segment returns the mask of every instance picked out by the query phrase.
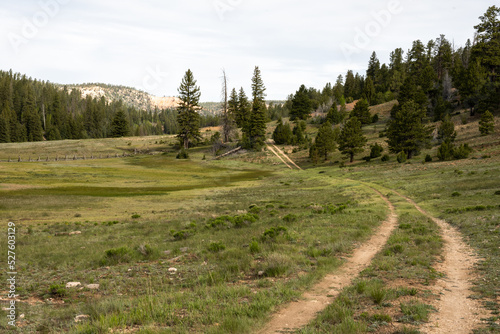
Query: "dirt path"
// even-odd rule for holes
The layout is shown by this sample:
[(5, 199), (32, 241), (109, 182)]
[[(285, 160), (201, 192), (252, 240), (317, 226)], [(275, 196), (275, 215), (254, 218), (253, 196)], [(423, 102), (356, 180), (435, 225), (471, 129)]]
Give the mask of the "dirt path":
[(463, 241), (459, 232), (453, 227), (444, 221), (436, 218), (432, 216), (416, 204), (413, 200), (393, 191), (395, 193), (404, 198), (410, 203), (419, 211), (431, 219), (440, 227), (444, 243), (444, 248), (443, 253), (444, 261), (440, 263), (436, 266), (436, 270), (443, 273), (445, 277), (439, 280), (433, 288), (433, 292), (437, 294), (441, 294), (441, 298), (435, 306), (438, 312), (432, 314), (429, 322), (420, 329), (425, 333), (435, 334), (448, 333), (472, 333), (472, 330), (482, 323), (481, 318), (485, 318), (489, 316), (486, 311), (477, 300), (467, 298), (472, 294), (471, 290), (472, 286), (471, 281), (474, 278), (472, 274), (475, 265), (478, 259), (474, 255), (472, 249)]
[(309, 291), (303, 294), (301, 300), (289, 304), (275, 314), (271, 320), (259, 333), (281, 333), (302, 327), (307, 324), (316, 317), (317, 313), (321, 311), (329, 305), (337, 296), (343, 288), (349, 286), (355, 277), (370, 264), (373, 258), (383, 247), (397, 224), (397, 216), (394, 208), (387, 198), (377, 191), (382, 198), (386, 201), (390, 209), (390, 213), (388, 217), (377, 230), (376, 234), (372, 236), (370, 240), (355, 250), (354, 254), (344, 263), (336, 274), (330, 274), (325, 277)]
[(288, 168), (293, 169), (278, 153), (274, 150), (271, 146), (267, 145), (268, 149), (282, 161)]
[[(287, 160), (294, 166), (299, 170), (302, 170), (302, 168), (297, 165), (294, 161), (289, 158), (287, 154), (286, 154), (278, 147), (274, 144), (274, 141), (270, 140), (269, 139), (269, 143), (275, 148), (275, 150), (283, 156), (284, 156), (286, 160)], [(283, 161), (279, 155), (277, 156)], [(288, 165), (286, 166), (289, 166), (286, 162), (284, 163)], [(271, 148), (269, 145), (267, 146), (270, 148)]]

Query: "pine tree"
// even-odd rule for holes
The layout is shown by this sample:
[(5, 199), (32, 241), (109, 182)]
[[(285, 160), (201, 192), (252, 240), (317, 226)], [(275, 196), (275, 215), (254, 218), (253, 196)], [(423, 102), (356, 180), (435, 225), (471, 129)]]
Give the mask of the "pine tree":
[(472, 60), (478, 61), (482, 66), (487, 74), (488, 80), (484, 88), (483, 106), (482, 110), (489, 108), (494, 108), (491, 110), (496, 110), (500, 109), (500, 7), (492, 6), (487, 9), (484, 15), (479, 17), (482, 22), (474, 27), (477, 31), (476, 37), (477, 41), (471, 50), (471, 54)]
[(355, 78), (352, 70), (349, 70), (346, 75), (346, 77), (344, 85), (344, 94), (345, 98), (349, 99), (350, 98), (354, 98), (355, 94)]
[(306, 136), (305, 138), (304, 134), (306, 127), (306, 122), (304, 121), (297, 121), (299, 122), (295, 122), (295, 125), (292, 132), (293, 133), (293, 137), (292, 142), (294, 145), (301, 145), (306, 143), (307, 141)]
[(457, 134), (454, 127), (454, 124), (451, 120), (450, 116), (446, 115), (444, 119), (441, 123), (438, 129), (438, 139), (442, 142), (449, 140), (450, 142), (454, 142), (455, 138), (456, 138)]
[(289, 123), (288, 122), (284, 123), (283, 122), (281, 118), (280, 118), (274, 131), (272, 137), (276, 144), (281, 145), (287, 144), (287, 145), (292, 143), (292, 141), (293, 137), (291, 128)]
[(337, 78), (333, 91), (334, 97), (337, 102), (344, 96), (344, 90), (343, 79), (342, 75), (339, 75)]
[(22, 109), (22, 116), (24, 124), (26, 129), (26, 133), (28, 141), (43, 141), (43, 132), (40, 118), (36, 106), (34, 93), (31, 87), (27, 91), (24, 101)]
[(238, 127), (242, 129), (246, 127), (250, 119), (250, 114), (251, 110), (250, 108), (250, 104), (243, 88), (241, 86), (238, 96), (238, 110), (236, 118), (236, 122)]
[(323, 124), (320, 128), (318, 133), (315, 139), (314, 145), (317, 149), (319, 154), (324, 157), (325, 161), (328, 160), (328, 153), (333, 152), (336, 148), (336, 142), (337, 138), (335, 138), (335, 134), (331, 123), (328, 121)]
[(366, 145), (367, 141), (366, 137), (362, 134), (362, 123), (355, 117), (351, 117), (345, 124), (341, 131), (338, 142), (339, 146), (339, 150), (342, 154), (349, 155), (351, 164), (354, 160), (354, 154), (360, 153), (364, 151), (363, 147)]
[(411, 158), (413, 153), (417, 152), (422, 148), (428, 145), (430, 136), (431, 129), (423, 124), (422, 125), (422, 120), (425, 115), (425, 110), (412, 100), (411, 100), (402, 105), (400, 110), (395, 113), (394, 118), (389, 121), (387, 132), (389, 150), (394, 153), (404, 152), (409, 160)]
[(252, 149), (259, 150), (264, 145), (266, 129), (266, 114), (265, 93), (266, 89), (262, 80), (260, 69), (256, 66), (254, 70), (254, 74), (252, 78), (252, 102), (250, 118), (248, 121), (246, 126), (242, 128), (244, 135), (244, 141), (243, 145)]
[(233, 88), (230, 95), (228, 103), (228, 111), (235, 122), (237, 127), (241, 127), (241, 126), (238, 122), (238, 115), (239, 107), (238, 94), (235, 88)]
[(369, 76), (365, 81), (364, 87), (363, 90), (363, 94), (362, 94), (367, 101), (369, 105), (371, 105), (375, 104), (376, 100), (376, 92), (373, 80)]
[(308, 91), (305, 85), (301, 85), (299, 89), (295, 94), (292, 100), (292, 104), (290, 112), (291, 120), (300, 119), (306, 120), (309, 116), (312, 109), (312, 105), (309, 96)]
[(129, 135), (129, 123), (126, 116), (125, 112), (121, 107), (115, 114), (115, 115), (111, 124), (111, 137), (124, 137), (128, 135)]
[(374, 51), (369, 59), (368, 68), (366, 72), (367, 76), (367, 80), (369, 78), (371, 79), (373, 83), (377, 81), (380, 68), (380, 63), (377, 57), (377, 55), (375, 51)]
[(372, 122), (372, 117), (369, 111), (369, 105), (368, 101), (364, 99), (360, 99), (356, 104), (351, 112), (350, 117), (355, 117), (364, 125), (373, 123)]
[(465, 103), (469, 106), (470, 110), (470, 115), (473, 116), (475, 115), (475, 108), (479, 103), (483, 97), (483, 89), (487, 82), (487, 73), (477, 60), (472, 60), (467, 68), (462, 67), (459, 73), (457, 78), (455, 78), (455, 83), (457, 84), (461, 97)]
[(338, 111), (338, 109), (336, 103), (334, 102), (331, 107), (327, 114), (326, 119), (328, 121), (332, 124), (339, 124), (343, 122), (345, 115), (344, 115)]
[(494, 118), (492, 114), (488, 110), (482, 114), (479, 123), (479, 130), (482, 136), (485, 136), (494, 132)]
[(177, 108), (178, 112), (177, 120), (179, 128), (179, 132), (178, 137), (182, 144), (184, 149), (189, 149), (189, 144), (200, 139), (201, 137), (199, 129), (200, 125), (200, 117), (196, 110), (199, 108), (199, 100), (201, 95), (199, 86), (195, 86), (197, 82), (194, 78), (193, 74), (189, 68), (185, 74), (178, 89), (179, 95), (181, 102)]
[(8, 143), (11, 141), (10, 138), (10, 125), (8, 121), (7, 113), (4, 110), (0, 115), (0, 143)]

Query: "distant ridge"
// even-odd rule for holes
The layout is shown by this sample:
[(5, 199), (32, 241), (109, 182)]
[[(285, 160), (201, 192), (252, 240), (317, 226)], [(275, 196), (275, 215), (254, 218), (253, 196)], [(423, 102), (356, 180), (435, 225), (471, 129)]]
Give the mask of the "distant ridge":
[(161, 97), (155, 96), (143, 91), (130, 87), (97, 83), (88, 83), (86, 84), (57, 85), (60, 87), (68, 89), (69, 92), (75, 89), (80, 90), (84, 98), (88, 96), (99, 99), (99, 98), (104, 97), (107, 102), (111, 102), (121, 100), (127, 105), (135, 108), (144, 110), (167, 109), (176, 108), (181, 100), (176, 97)]

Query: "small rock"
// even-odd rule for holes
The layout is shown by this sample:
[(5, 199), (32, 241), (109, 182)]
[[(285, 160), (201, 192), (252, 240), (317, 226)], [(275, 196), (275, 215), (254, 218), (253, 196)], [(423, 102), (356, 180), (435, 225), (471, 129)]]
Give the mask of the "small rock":
[(69, 282), (66, 284), (66, 288), (74, 288), (79, 286), (82, 284), (79, 282)]
[(128, 269), (127, 272), (131, 272), (132, 270), (133, 269)]
[(174, 267), (168, 269), (168, 271), (169, 273), (174, 274), (177, 272), (177, 268), (172, 268)]
[(24, 319), (25, 318), (25, 314), (21, 314), (19, 317), (19, 319)]
[(258, 276), (262, 276), (266, 273), (263, 271), (259, 271), (258, 274)]
[(166, 256), (167, 255), (171, 254), (172, 251), (171, 250), (167, 250), (163, 252)]
[(74, 231), (69, 233), (70, 237), (72, 235), (78, 235), (83, 233), (80, 231)]
[(86, 285), (86, 288), (89, 289), (94, 290), (98, 290), (100, 286), (99, 284), (90, 284)]
[(190, 249), (187, 247), (182, 247), (184, 248), (180, 248), (180, 251), (184, 253), (185, 253)]
[(74, 321), (77, 322), (75, 323), (81, 322), (85, 320), (87, 320), (91, 317), (88, 315), (80, 315), (76, 316)]

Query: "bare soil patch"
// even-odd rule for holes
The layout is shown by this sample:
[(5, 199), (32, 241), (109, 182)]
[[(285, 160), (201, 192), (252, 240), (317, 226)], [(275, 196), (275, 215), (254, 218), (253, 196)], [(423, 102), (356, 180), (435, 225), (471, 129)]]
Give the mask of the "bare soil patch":
[(436, 269), (445, 275), (434, 286), (430, 288), (435, 294), (441, 295), (441, 297), (434, 306), (438, 311), (432, 314), (429, 322), (420, 329), (426, 333), (470, 333), (482, 323), (482, 319), (489, 316), (487, 311), (481, 307), (480, 302), (470, 298), (472, 285), (471, 281), (474, 279), (474, 267), (478, 260), (473, 251), (462, 239), (459, 231), (444, 221), (434, 217), (421, 208), (412, 200), (400, 194), (397, 195), (403, 197), (418, 210), (431, 219), (441, 228), (444, 243), (443, 261), (437, 264)]

